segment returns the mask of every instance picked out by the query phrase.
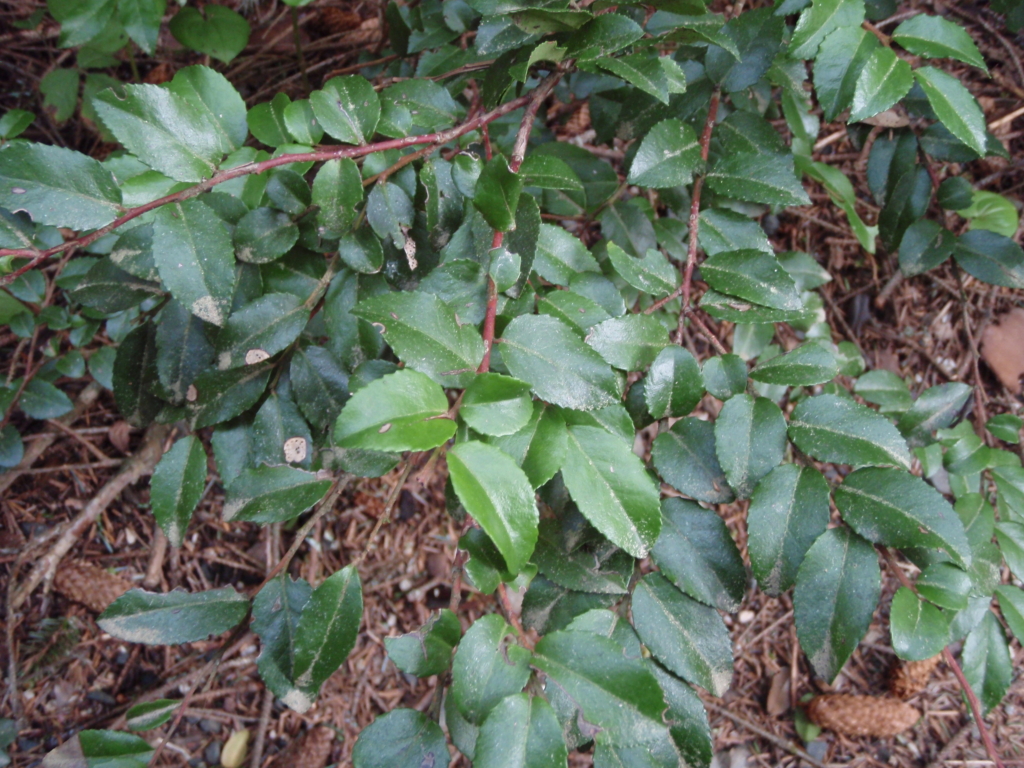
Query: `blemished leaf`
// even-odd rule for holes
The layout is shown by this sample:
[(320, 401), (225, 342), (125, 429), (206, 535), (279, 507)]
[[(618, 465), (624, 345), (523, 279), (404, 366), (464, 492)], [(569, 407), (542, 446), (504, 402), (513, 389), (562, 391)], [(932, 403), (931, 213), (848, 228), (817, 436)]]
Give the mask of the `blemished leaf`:
[(670, 417), (676, 418), (688, 415), (700, 402), (704, 394), (704, 387), (700, 369), (694, 357), (683, 347), (673, 345), (665, 348), (660, 352), (651, 365), (644, 383), (644, 395), (649, 413), (655, 419)]
[(717, 610), (696, 601), (681, 592), (660, 574), (651, 573), (642, 578), (635, 589), (631, 607), (634, 626), (642, 642), (663, 665), (686, 680), (702, 687), (718, 697), (728, 690), (732, 679), (733, 657), (728, 631)]
[(137, 731), (151, 730), (170, 720), (181, 705), (182, 707), (183, 700), (159, 699), (154, 701), (141, 703), (131, 707), (125, 714), (125, 724), (130, 730)]
[(624, 15), (613, 13), (598, 16), (583, 26), (571, 35), (566, 44), (566, 57), (584, 61), (596, 59), (607, 56), (642, 38), (643, 30), (636, 22)]
[(457, 616), (448, 609), (442, 609), (417, 630), (397, 637), (388, 637), (384, 639), (385, 646), (389, 659), (403, 672), (420, 677), (426, 677), (444, 672), (449, 668), (452, 658), (452, 651), (461, 639), (462, 630)]
[(658, 472), (666, 482), (681, 492), (697, 500), (713, 504), (731, 502), (734, 497), (718, 459), (716, 448), (714, 424), (693, 417), (678, 420), (669, 431), (663, 432), (655, 439), (652, 449), (652, 460)]
[(991, 284), (1020, 289), (1024, 289), (1024, 250), (1013, 240), (991, 231), (983, 229), (974, 229), (960, 236), (952, 252), (958, 264), (974, 277)]
[(592, 547), (582, 547), (568, 551), (564, 539), (564, 532), (558, 522), (549, 519), (541, 522), (537, 546), (531, 559), (546, 578), (567, 589), (585, 592), (620, 595), (626, 593), (634, 568), (634, 561), (632, 556), (608, 542), (603, 542)]
[(455, 310), (433, 294), (421, 291), (390, 292), (361, 302), (351, 311), (355, 315), (376, 325), (397, 356), (411, 368), (424, 373), (443, 386), (464, 388), (470, 384), (485, 353), (483, 338), (472, 324), (461, 324)]
[(826, 529), (830, 518), (829, 487), (821, 473), (814, 469), (793, 464), (785, 464), (776, 468), (761, 480), (752, 495), (747, 517), (749, 534), (748, 547), (753, 572), (763, 590), (770, 595), (778, 595), (795, 583), (799, 569), (807, 551)]
[(854, 90), (849, 121), (858, 122), (871, 117), (890, 108), (906, 95), (914, 84), (914, 75), (910, 65), (899, 57), (888, 47), (877, 47), (866, 61), (857, 79)]
[(801, 647), (806, 653), (815, 672), (831, 683), (867, 631), (879, 599), (881, 588), (877, 553), (872, 545), (846, 528), (833, 528), (823, 533), (809, 549), (798, 572), (793, 599), (797, 634)]
[(515, 318), (502, 332), (500, 349), (503, 361), (512, 375), (518, 379), (529, 382), (538, 397), (559, 406), (580, 410), (592, 410), (617, 403), (621, 394), (621, 385), (611, 368), (594, 349), (586, 345), (569, 326), (553, 317), (541, 315), (526, 315)]
[(177, 590), (166, 593), (155, 593), (137, 589), (130, 590), (113, 602), (97, 619), (99, 626), (107, 633), (122, 640), (150, 645), (168, 645), (204, 640), (211, 635), (218, 635), (236, 626), (248, 614), (249, 600), (231, 586), (201, 592), (191, 593)]
[(424, 714), (413, 709), (399, 708), (377, 718), (361, 732), (353, 748), (352, 757), (354, 768), (421, 768), (432, 765), (439, 766), (449, 759), (447, 740), (439, 725)]
[(311, 108), (319, 124), (328, 135), (344, 143), (361, 145), (367, 143), (374, 133), (381, 113), (380, 100), (371, 83), (362, 76), (352, 75), (332, 78), (326, 82), (321, 90), (313, 91), (309, 98)]
[(763, 383), (799, 386), (808, 386), (828, 382), (838, 374), (839, 368), (835, 358), (824, 346), (813, 341), (804, 343), (790, 352), (772, 358), (757, 365), (750, 373), (750, 378)]
[(811, 0), (809, 7), (802, 11), (791, 40), (788, 55), (795, 59), (813, 59), (819, 54), (819, 47), (824, 39), (835, 30), (848, 27), (858, 27), (864, 19), (865, 11), (863, 0)]
[(622, 317), (614, 317), (595, 326), (590, 330), (586, 342), (602, 356), (613, 367), (630, 371), (641, 370), (650, 365), (660, 352), (669, 345), (668, 331), (656, 317), (644, 314), (628, 314)]
[(731, 487), (739, 499), (748, 498), (759, 481), (782, 461), (786, 443), (786, 423), (781, 410), (768, 399), (741, 394), (729, 399), (724, 405), (714, 425), (717, 456)]
[(664, 575), (684, 592), (704, 603), (726, 612), (737, 611), (745, 592), (747, 580), (742, 558), (723, 520), (715, 512), (703, 508), (693, 501), (675, 498), (662, 500), (662, 527), (660, 535), (651, 552), (652, 559)]
[(910, 455), (905, 441), (891, 422), (870, 409), (838, 395), (820, 395), (803, 400), (794, 410), (789, 420), (789, 436), (800, 449), (818, 460), (857, 466), (877, 464), (910, 468)]
[(915, 80), (925, 92), (930, 106), (944, 126), (958, 139), (980, 155), (986, 155), (987, 133), (985, 118), (978, 103), (964, 85), (956, 78), (934, 67), (921, 67), (914, 71)]
[(212, 175), (225, 151), (221, 138), (221, 127), (205, 108), (200, 108), (171, 90), (148, 84), (137, 84), (101, 91), (93, 100), (94, 107), (105, 125), (127, 149), (152, 168), (178, 181), (199, 182)]
[(900, 587), (893, 597), (890, 612), (890, 620), (893, 649), (900, 658), (910, 661), (919, 661), (930, 658), (940, 652), (949, 641), (949, 629), (950, 617), (932, 604), (921, 599), (906, 587)]
[(235, 519), (263, 523), (279, 522), (292, 519), (306, 511), (323, 498), (331, 484), (330, 480), (321, 478), (317, 474), (288, 466), (262, 466), (244, 470), (229, 486), (226, 493), (222, 515), (226, 521)]
[(964, 28), (955, 23), (940, 16), (922, 13), (899, 24), (893, 32), (892, 39), (911, 53), (932, 58), (954, 58), (977, 67), (987, 72), (987, 67), (982, 56), (970, 35)]
[(450, 406), (442, 388), (424, 374), (410, 370), (400, 370), (382, 377), (361, 388), (350, 398), (336, 421), (334, 435), (335, 443), (344, 448), (358, 448), (390, 452), (399, 452), (409, 450), (428, 450), (447, 441), (456, 431), (456, 423), (445, 416)]
[(114, 220), (119, 212), (122, 199), (120, 189), (112, 174), (95, 159), (65, 148), (24, 142), (8, 144), (0, 155), (0, 205), (13, 212), (24, 210), (38, 223), (81, 229), (98, 228)]
[(231, 313), (217, 339), (217, 367), (221, 370), (259, 363), (287, 348), (299, 335), (309, 319), (309, 310), (299, 298), (289, 293), (269, 293)]
[(567, 452), (562, 468), (562, 475), (566, 486), (583, 515), (612, 542), (636, 557), (644, 557), (657, 539), (661, 523), (658, 489), (640, 460), (620, 438), (600, 428), (588, 426), (574, 426), (569, 428)]
[(628, 178), (630, 183), (652, 188), (669, 188), (688, 184), (692, 181), (693, 173), (701, 165), (701, 149), (695, 132), (691, 126), (673, 118), (662, 122), (653, 127), (643, 139), (630, 167)]
[(627, 657), (619, 644), (609, 638), (588, 631), (558, 631), (544, 636), (536, 646), (532, 664), (543, 672), (577, 704), (587, 722), (607, 732), (613, 740), (628, 743), (647, 742), (658, 737), (665, 726), (661, 716), (667, 706), (656, 680), (641, 659)]
[(785, 310), (803, 310), (803, 305), (795, 284), (773, 255), (759, 250), (747, 249), (716, 253), (701, 264), (701, 274), (711, 287), (725, 294), (738, 297), (764, 306)]
[(506, 697), (496, 705), (481, 727), (473, 755), (473, 764), (479, 768), (558, 768), (566, 765), (567, 751), (561, 727), (550, 704), (543, 698), (525, 693), (521, 693)]
[(512, 640), (512, 628), (498, 614), (490, 614), (475, 621), (459, 644), (452, 667), (452, 685), (448, 695), (453, 696), (460, 712), (466, 719), (475, 724), (483, 723), (489, 712), (505, 697), (520, 692), (530, 677), (530, 652)]
[(609, 259), (617, 272), (625, 281), (638, 290), (657, 296), (666, 296), (676, 289), (679, 281), (677, 272), (662, 253), (650, 248), (643, 258), (636, 258), (628, 254), (614, 243), (609, 242), (607, 248)]
[(511, 457), (523, 470), (534, 488), (538, 488), (551, 479), (561, 467), (566, 452), (567, 436), (564, 420), (556, 407), (539, 401), (534, 401), (531, 408), (532, 412), (524, 426), (512, 434), (493, 437), (487, 441)]
[(300, 615), (295, 634), (296, 638), (293, 665), (294, 688), (282, 697), (283, 702), (300, 714), (309, 709), (323, 684), (339, 667), (354, 647), (362, 617), (363, 605), (361, 582), (355, 565), (351, 564), (331, 575), (312, 592)]
[(1013, 665), (1011, 653), (1002, 627), (992, 612), (986, 610), (980, 623), (967, 635), (962, 652), (961, 663), (965, 677), (981, 703), (983, 715), (1000, 703), (1008, 690), (1013, 677)]
[(151, 482), (151, 504), (154, 517), (163, 530), (172, 546), (177, 547), (181, 546), (184, 534), (194, 510), (202, 495), (206, 480), (206, 454), (201, 442), (194, 436), (189, 435), (178, 441), (160, 460), (154, 470)]
[(927, 444), (936, 430), (950, 426), (956, 419), (972, 392), (972, 387), (957, 381), (931, 387), (923, 392), (897, 423), (897, 428), (905, 437), (909, 445), (913, 447)]
[(184, 46), (200, 53), (206, 54), (225, 63), (229, 63), (244, 49), (248, 42), (250, 34), (249, 24), (244, 17), (229, 7), (209, 3), (202, 12), (191, 6), (182, 7), (170, 21), (169, 28), (174, 38)]
[(511, 377), (493, 373), (480, 373), (464, 391), (460, 415), (472, 429), (485, 435), (498, 436), (510, 435), (525, 427), (534, 412), (534, 404), (530, 397), (530, 385)]
[(517, 574), (532, 554), (537, 538), (538, 513), (533, 488), (525, 474), (508, 455), (493, 446), (477, 441), (459, 443), (448, 452), (448, 464), (451, 480), (456, 493), (469, 514), (478, 522), (500, 551), (511, 573)]
[(541, 225), (533, 268), (541, 277), (557, 285), (568, 286), (573, 276), (581, 272), (592, 272), (600, 274), (600, 268), (597, 262), (580, 240), (561, 227), (545, 223)]
[(498, 154), (485, 165), (477, 181), (473, 201), (475, 205), (490, 226), (499, 231), (507, 231), (513, 227), (520, 194), (523, 186), (523, 178), (518, 174), (511, 171), (505, 158)]
[(255, 465), (281, 466), (287, 464), (309, 467), (312, 442), (312, 436), (308, 426), (287, 390), (272, 393), (265, 398), (254, 418), (251, 449)]
[(210, 208), (198, 200), (187, 200), (182, 202), (164, 206), (154, 211), (153, 234), (153, 252), (161, 280), (177, 301), (202, 320), (223, 327), (230, 310), (235, 282), (234, 259), (230, 238), (223, 223)]
[(278, 697), (283, 697), (294, 688), (293, 664), (295, 656), (296, 634), (301, 613), (312, 592), (312, 587), (303, 579), (292, 580), (285, 572), (265, 585), (254, 598), (252, 610), (253, 619), (251, 627), (260, 639), (260, 653), (257, 664), (260, 676), (269, 689)]
[(753, 153), (743, 153), (731, 154), (721, 158), (711, 167), (706, 176), (709, 188), (720, 194), (741, 200), (773, 205), (796, 206), (810, 204), (810, 199), (796, 175), (792, 155)]
[(970, 567), (971, 551), (962, 522), (952, 507), (935, 489), (919, 478), (899, 469), (868, 467), (851, 472), (834, 494), (835, 504), (848, 524), (869, 541), (899, 548), (918, 547), (932, 547), (942, 550), (963, 567)]

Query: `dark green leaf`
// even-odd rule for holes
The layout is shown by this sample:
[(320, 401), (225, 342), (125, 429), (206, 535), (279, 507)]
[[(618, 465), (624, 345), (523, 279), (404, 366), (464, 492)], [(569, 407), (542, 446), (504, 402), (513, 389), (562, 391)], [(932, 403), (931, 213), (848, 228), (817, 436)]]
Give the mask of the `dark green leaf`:
[(813, 0), (808, 8), (802, 11), (790, 42), (788, 55), (795, 59), (813, 59), (818, 55), (820, 43), (834, 30), (851, 27), (858, 27), (864, 19), (864, 3), (860, 0)]
[(904, 275), (912, 276), (926, 272), (944, 262), (953, 252), (958, 240), (952, 233), (935, 222), (927, 219), (920, 219), (905, 230), (899, 246), (899, 256), (900, 268)]
[(1000, 703), (1008, 690), (1013, 677), (1013, 664), (1011, 655), (1003, 629), (993, 613), (986, 610), (980, 624), (971, 631), (964, 643), (961, 661), (964, 675), (980, 701), (983, 715)]
[(161, 459), (154, 470), (151, 482), (151, 505), (155, 519), (163, 530), (172, 546), (180, 547), (192, 514), (202, 495), (206, 480), (206, 454), (201, 442), (190, 434), (178, 441)]
[[(356, 220), (356, 206), (364, 200), (362, 182), (357, 165), (351, 159), (329, 160), (323, 164), (315, 177), (312, 188), (312, 203), (318, 207), (317, 220), (321, 236), (327, 238), (342, 237)], [(376, 269), (362, 269), (358, 270), (373, 272), (379, 270), (381, 265), (377, 264)], [(355, 269), (348, 259), (344, 259), (349, 266)]]
[(635, 155), (629, 173), (628, 182), (651, 188), (668, 188), (689, 184), (695, 171), (701, 163), (701, 151), (696, 134), (690, 126), (678, 120), (670, 119), (657, 124), (645, 137)]
[(978, 103), (967, 89), (958, 79), (934, 67), (921, 67), (914, 71), (914, 76), (926, 94), (929, 104), (942, 123), (953, 135), (980, 155), (986, 154), (987, 132), (985, 118)]
[(644, 392), (649, 414), (656, 419), (686, 416), (694, 409), (703, 397), (704, 389), (700, 368), (691, 354), (684, 348), (677, 346), (669, 346), (662, 350), (652, 363), (644, 383)]
[(915, 584), (918, 593), (924, 598), (941, 607), (957, 611), (966, 608), (972, 585), (970, 575), (950, 563), (940, 562), (927, 566), (919, 576)]
[(445, 735), (438, 724), (416, 710), (399, 708), (377, 718), (361, 732), (353, 748), (352, 757), (354, 768), (423, 768), (427, 766), (440, 766), (450, 758)]
[(561, 228), (550, 224), (542, 224), (533, 268), (542, 278), (559, 285), (568, 286), (572, 277), (581, 272), (601, 273), (599, 265), (580, 240)]
[(748, 498), (759, 481), (782, 461), (786, 443), (786, 423), (780, 409), (768, 399), (741, 394), (729, 399), (724, 405), (714, 426), (717, 456), (732, 489), (740, 499)]
[(519, 693), (505, 698), (495, 706), (480, 729), (473, 756), (473, 764), (479, 768), (558, 768), (566, 765), (567, 751), (560, 725), (551, 706), (545, 699), (525, 693)]
[[(379, 133), (396, 138), (408, 135), (417, 127), (425, 132), (442, 130), (453, 126), (459, 111), (459, 107), (445, 88), (439, 84), (428, 80), (413, 79), (400, 82), (387, 88), (380, 94), (382, 109), (377, 129)], [(478, 30), (478, 48), (480, 31)]]
[[(154, 328), (152, 323), (147, 323), (132, 330), (122, 341), (117, 350), (112, 372), (112, 387), (117, 408), (128, 422), (137, 426), (149, 425), (163, 404), (149, 390), (149, 386), (157, 379), (155, 367), (156, 348), (153, 337)], [(54, 389), (60, 397), (54, 402), (48, 396), (47, 400), (52, 410), (71, 411), (72, 405), (65, 395)], [(39, 379), (31, 381), (22, 398), (21, 403), (24, 410), (29, 390)], [(61, 413), (55, 413), (45, 418), (52, 418)], [(53, 407), (59, 403), (60, 408)]]
[[(234, 151), (243, 145), (248, 135), (247, 116), (245, 105), (240, 95), (223, 75), (208, 67), (202, 66), (190, 66), (177, 71), (168, 86), (170, 90), (183, 98), (193, 107), (205, 115), (220, 134), (221, 150), (226, 153)], [(162, 2), (162, 0), (130, 0), (130, 2)]]
[(325, 83), (322, 89), (311, 93), (309, 99), (312, 110), (320, 125), (327, 134), (343, 143), (364, 145), (373, 137), (381, 112), (380, 100), (370, 82), (358, 75), (331, 78)]
[(271, 363), (267, 362), (224, 371), (207, 371), (196, 378), (193, 384), (195, 388), (195, 398), (192, 402), (193, 425), (196, 429), (215, 424), (234, 418), (253, 406), (264, 392), (273, 367)]
[(789, 436), (801, 450), (819, 460), (855, 465), (882, 464), (910, 468), (910, 455), (905, 441), (889, 421), (865, 406), (857, 404), (853, 400), (835, 395), (821, 395), (803, 400), (792, 413), (789, 424)]
[(1017, 416), (1008, 413), (998, 415), (990, 418), (986, 423), (986, 429), (996, 438), (1015, 445), (1020, 443), (1021, 431), (1024, 426), (1024, 420)]
[(176, 40), (186, 47), (227, 63), (234, 59), (247, 45), (250, 34), (249, 24), (244, 17), (226, 6), (210, 4), (204, 7), (205, 19), (202, 12), (190, 6), (181, 8), (171, 20), (169, 26), (172, 34)]
[(298, 337), (309, 319), (309, 310), (298, 297), (286, 293), (269, 293), (231, 314), (218, 337), (217, 350), (217, 366), (221, 370), (260, 363), (285, 349)]
[(834, 356), (822, 345), (813, 341), (804, 343), (788, 353), (776, 356), (757, 365), (750, 374), (750, 378), (763, 383), (783, 385), (806, 386), (825, 383), (838, 375), (838, 365)]
[(633, 287), (643, 292), (658, 296), (666, 296), (675, 290), (679, 281), (677, 272), (662, 253), (650, 248), (643, 258), (633, 258), (614, 243), (609, 242), (607, 249), (609, 258), (617, 273)]
[(452, 658), (452, 651), (461, 639), (462, 630), (457, 616), (449, 610), (443, 609), (434, 615), (419, 630), (396, 637), (384, 638), (385, 646), (389, 659), (403, 672), (421, 677), (444, 673), (450, 666)]
[(149, 730), (158, 727), (171, 719), (179, 707), (182, 706), (183, 700), (158, 699), (154, 701), (142, 703), (132, 706), (125, 714), (125, 724), (130, 730), (137, 731)]
[(903, 415), (897, 424), (897, 428), (906, 438), (908, 443), (914, 447), (927, 444), (935, 430), (950, 426), (954, 421), (973, 391), (970, 386), (956, 382), (930, 387), (920, 395), (909, 410)]
[(140, 768), (148, 764), (153, 755), (153, 749), (144, 739), (124, 732), (105, 730), (83, 730), (77, 736), (81, 755), (89, 767), (98, 766), (105, 768)]
[(810, 199), (795, 174), (792, 155), (751, 153), (729, 154), (719, 159), (708, 172), (706, 177), (709, 188), (720, 194), (741, 200), (775, 205), (794, 206), (810, 204)]
[(608, 13), (596, 17), (571, 35), (566, 44), (566, 57), (583, 61), (592, 60), (607, 56), (640, 39), (643, 34), (642, 28), (629, 18), (617, 13)]
[(1024, 589), (1011, 585), (1004, 585), (997, 588), (996, 595), (999, 600), (1000, 610), (1004, 619), (1014, 635), (1020, 641), (1024, 635)]
[(554, 156), (535, 154), (529, 154), (520, 167), (519, 172), (525, 186), (546, 189), (585, 191), (583, 185), (576, 173), (565, 161)]
[[(715, 19), (713, 15), (699, 16), (694, 20), (687, 23), (687, 29), (696, 34), (697, 38), (706, 37), (711, 44), (705, 57), (705, 68), (710, 79), (720, 84), (725, 91), (731, 93), (741, 91), (757, 83), (768, 71), (781, 46), (785, 25), (785, 18), (775, 15), (772, 8), (761, 8), (740, 14), (725, 25), (717, 35), (712, 25), (701, 24), (702, 29), (697, 28), (696, 20)], [(722, 38), (731, 38), (731, 46)]]
[(524, 426), (516, 433), (491, 438), (489, 442), (513, 458), (526, 474), (533, 488), (537, 488), (550, 480), (561, 467), (566, 452), (567, 434), (563, 418), (559, 414), (557, 408), (536, 400), (532, 405), (532, 413)]
[(651, 315), (639, 314), (628, 314), (622, 317), (614, 317), (593, 327), (588, 334), (587, 343), (594, 349), (611, 365), (624, 370), (641, 370), (647, 367), (669, 343), (668, 332), (662, 323)]
[(246, 469), (230, 484), (225, 495), (223, 514), (225, 521), (235, 519), (263, 523), (278, 522), (293, 519), (309, 509), (324, 497), (331, 485), (331, 481), (313, 473), (287, 466), (262, 466), (252, 469)]
[(506, 231), (513, 227), (519, 198), (523, 184), (523, 178), (509, 169), (508, 163), (503, 156), (497, 155), (485, 165), (477, 181), (473, 201), (491, 227), (499, 231)]
[(252, 615), (252, 629), (260, 638), (261, 651), (257, 663), (260, 675), (267, 687), (278, 697), (286, 696), (294, 687), (293, 667), (295, 654), (296, 633), (302, 610), (308, 601), (313, 588), (303, 579), (293, 580), (286, 574), (281, 574), (262, 588), (253, 600)]
[(826, 120), (832, 120), (852, 103), (855, 86), (865, 63), (880, 44), (877, 38), (856, 24), (838, 28), (828, 35), (820, 49), (814, 63), (814, 82), (816, 95)]
[(968, 273), (987, 283), (1013, 288), (1024, 289), (1024, 251), (1012, 240), (989, 230), (975, 229), (960, 236), (953, 251), (954, 258)]
[(249, 607), (249, 600), (229, 586), (203, 592), (189, 593), (178, 590), (162, 594), (133, 589), (118, 598), (100, 615), (97, 622), (104, 631), (122, 640), (150, 645), (168, 645), (204, 640), (210, 635), (218, 635), (234, 627), (246, 617)]
[(895, 29), (892, 35), (893, 40), (912, 53), (931, 58), (954, 58), (977, 67), (988, 72), (983, 58), (968, 32), (957, 24), (939, 16), (922, 13), (903, 22)]
[(704, 363), (701, 374), (707, 391), (715, 397), (721, 400), (725, 400), (744, 391), (747, 384), (747, 369), (743, 359), (733, 353), (707, 359)]
[(669, 431), (661, 433), (655, 440), (652, 449), (652, 461), (664, 480), (681, 492), (698, 500), (710, 503), (725, 503), (734, 499), (717, 457), (714, 427), (711, 423), (692, 417), (678, 420)]
[(758, 250), (747, 249), (718, 253), (701, 263), (701, 275), (715, 290), (769, 307), (785, 310), (802, 310), (803, 304), (796, 289), (795, 284), (773, 255)]

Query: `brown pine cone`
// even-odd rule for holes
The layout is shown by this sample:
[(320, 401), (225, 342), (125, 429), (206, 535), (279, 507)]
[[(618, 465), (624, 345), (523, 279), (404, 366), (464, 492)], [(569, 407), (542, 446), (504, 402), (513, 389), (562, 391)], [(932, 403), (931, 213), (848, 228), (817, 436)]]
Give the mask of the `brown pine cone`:
[(132, 584), (126, 580), (86, 561), (78, 560), (64, 560), (59, 564), (54, 581), (54, 588), (61, 594), (71, 600), (82, 604), (98, 613), (103, 612), (113, 601), (132, 588)]
[(921, 661), (897, 661), (890, 671), (889, 688), (893, 695), (902, 698), (907, 698), (920, 692), (926, 687), (933, 672), (941, 660), (941, 653)]
[(826, 694), (815, 697), (807, 706), (806, 713), (809, 719), (817, 725), (847, 736), (867, 736), (885, 738), (893, 736), (911, 727), (922, 716), (915, 708), (895, 698), (845, 694)]
[(275, 757), (274, 761), (270, 764), (270, 768), (323, 768), (329, 758), (335, 738), (335, 732), (328, 727), (320, 725), (312, 728), (299, 738), (294, 741), (282, 752)]

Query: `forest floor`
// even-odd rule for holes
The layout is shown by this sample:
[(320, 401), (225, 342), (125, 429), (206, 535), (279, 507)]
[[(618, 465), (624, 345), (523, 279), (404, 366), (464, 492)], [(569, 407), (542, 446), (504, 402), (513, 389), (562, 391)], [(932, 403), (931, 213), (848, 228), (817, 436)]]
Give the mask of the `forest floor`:
[[(218, 766), (220, 748), (232, 732), (245, 728), (265, 734), (265, 755), (279, 766), (347, 765), (356, 735), (377, 715), (399, 706), (427, 709), (437, 680), (405, 676), (386, 660), (383, 637), (417, 629), (436, 608), (448, 606), (457, 527), (445, 511), (442, 476), (423, 486), (413, 478), (402, 484), (390, 522), (384, 525), (359, 568), (365, 595), (364, 623), (354, 651), (304, 716), (267, 699), (256, 670), (257, 640), (248, 632), (224, 652), (215, 673), (203, 682), (160, 764)], [(865, 255), (824, 189), (810, 189), (815, 204), (764, 222), (777, 248), (813, 253), (836, 279), (822, 290), (837, 342), (846, 338), (861, 347), (869, 368), (885, 368), (916, 381), (916, 391), (947, 381), (963, 381), (981, 387), (971, 418), (1020, 411), (1021, 401), (996, 375), (1014, 345), (1024, 351), (1024, 330), (1011, 339), (1009, 353), (978, 345), (1003, 312), (1024, 305), (1024, 295), (965, 279), (961, 288), (948, 268), (902, 281), (893, 255)], [(791, 766), (801, 763), (791, 748), (798, 743), (820, 764), (858, 766), (990, 766), (952, 672), (940, 664), (926, 689), (910, 701), (925, 715), (912, 730), (890, 740), (848, 739), (828, 732), (804, 746), (793, 723), (802, 696), (828, 688), (815, 679), (797, 645), (790, 597), (770, 598), (751, 586), (739, 612), (727, 617), (736, 657), (733, 689), (721, 700), (706, 695), (720, 768)], [(45, 753), (82, 728), (121, 728), (127, 708), (142, 698), (177, 697), (203, 673), (221, 640), (166, 648), (125, 644), (98, 630), (95, 585), (64, 578), (49, 596), (38, 590), (16, 616), (6, 612), (0, 659), (5, 673), (16, 669), (17, 685), (0, 694), (0, 719), (19, 712), (25, 727), (10, 750), (15, 766), (36, 766)], [(90, 564), (157, 589), (201, 590), (226, 585), (249, 591), (263, 580), (269, 562), (290, 546), (293, 528), (275, 535), (273, 528), (221, 520), (223, 492), (211, 465), (210, 481), (183, 548), (170, 551), (161, 546), (148, 505), (148, 482), (127, 487), (83, 536), (61, 567), (67, 575)], [(49, 446), (32, 464), (0, 478), (0, 590), (6, 594), (45, 548), (45, 534), (81, 510), (140, 444), (143, 433), (123, 422), (105, 391), (70, 424), (40, 423), (29, 427), (29, 441), (44, 440)], [(976, 186), (1020, 200), (1024, 189), (1024, 68), (1024, 38), (1010, 34), (983, 2), (902, 1), (897, 16), (878, 25), (884, 32), (916, 9), (952, 14), (970, 30), (990, 65), (992, 79), (966, 67), (958, 72), (979, 98), (992, 131), (1005, 143), (1013, 160), (983, 160), (964, 169)], [(335, 506), (311, 531), (290, 570), (315, 584), (362, 553), (399, 477), (394, 474), (348, 485)], [(315, 86), (382, 47), (380, 7), (374, 2), (316, 0), (299, 15), (309, 76)], [(44, 73), (66, 61), (51, 24), (26, 32), (10, 25), (45, 4), (40, 0), (0, 3), (0, 112), (16, 106), (41, 113), (37, 88)], [(282, 90), (295, 97), (304, 95), (286, 7), (262, 1), (253, 12), (254, 34), (247, 51), (223, 70), (251, 103)], [(898, 580), (885, 570), (882, 609), (832, 689), (860, 693), (883, 693), (894, 654), (889, 641), (887, 606)], [(870, 225), (878, 213), (866, 190), (865, 159), (840, 125), (823, 125), (814, 159), (835, 164), (850, 176), (859, 192), (861, 213)], [(1024, 765), (1024, 683), (1019, 675), (1004, 703), (987, 718), (1006, 765)], [(28, 138), (69, 146), (101, 158), (110, 148), (81, 119), (60, 125), (47, 117), (37, 120)], [(162, 58), (139, 60), (140, 75), (149, 82), (163, 82), (190, 58), (161, 44)], [(0, 327), (0, 374), (18, 369), (26, 349)], [(578, 109), (551, 111), (561, 134), (586, 137), (587, 120)], [(460, 609), (463, 622), (497, 609), (491, 597), (465, 591)], [(284, 750), (304, 734), (326, 746), (315, 764)], [(745, 558), (744, 503), (722, 509)], [(714, 416), (717, 403), (708, 397), (700, 408)], [(1018, 666), (1023, 652), (1015, 640), (1011, 648)], [(581, 754), (571, 765), (591, 765), (590, 756)], [(730, 339), (730, 324), (722, 323), (719, 338)], [(305, 758), (317, 752), (307, 740)]]

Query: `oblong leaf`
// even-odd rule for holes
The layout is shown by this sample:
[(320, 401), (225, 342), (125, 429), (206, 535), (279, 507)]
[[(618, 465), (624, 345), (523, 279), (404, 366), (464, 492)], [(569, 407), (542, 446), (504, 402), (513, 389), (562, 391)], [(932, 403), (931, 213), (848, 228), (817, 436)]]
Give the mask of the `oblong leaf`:
[(151, 504), (154, 516), (173, 547), (181, 546), (184, 534), (194, 510), (202, 495), (206, 480), (206, 454), (201, 442), (194, 436), (188, 435), (175, 443), (169, 451), (163, 455), (154, 470), (151, 482)]
[(560, 725), (551, 706), (545, 699), (525, 693), (505, 697), (490, 713), (480, 729), (473, 756), (473, 764), (479, 768), (558, 768), (566, 765), (567, 751)]
[(715, 290), (765, 306), (785, 310), (801, 310), (803, 305), (794, 283), (773, 255), (758, 250), (749, 249), (716, 253), (701, 264), (701, 275)]
[(717, 456), (714, 426), (710, 423), (694, 417), (678, 420), (669, 431), (659, 434), (652, 447), (652, 460), (658, 472), (665, 481), (684, 494), (698, 500), (714, 504), (732, 501), (734, 497)]
[(315, 473), (305, 471), (288, 466), (262, 466), (244, 470), (227, 488), (222, 515), (228, 521), (235, 519), (263, 523), (279, 522), (292, 519), (306, 511), (323, 498), (331, 484), (330, 480), (320, 477)]
[(249, 609), (249, 599), (228, 586), (203, 592), (191, 593), (177, 590), (166, 593), (149, 592), (139, 589), (132, 589), (113, 602), (96, 621), (105, 632), (123, 640), (151, 645), (168, 645), (204, 640), (210, 635), (219, 635), (235, 626), (245, 618)]
[(300, 298), (290, 293), (267, 293), (231, 314), (217, 338), (217, 367), (221, 370), (259, 363), (285, 349), (299, 336), (309, 319), (310, 311)]
[(805, 399), (794, 409), (789, 422), (789, 436), (801, 450), (819, 460), (854, 465), (882, 464), (910, 468), (910, 455), (905, 441), (893, 425), (886, 419), (865, 406), (858, 404), (851, 399), (835, 395), (821, 395)]
[(789, 352), (760, 363), (750, 372), (750, 378), (763, 383), (770, 384), (798, 386), (808, 386), (828, 382), (838, 374), (839, 367), (834, 356), (822, 345), (812, 341), (803, 344)]
[(741, 394), (730, 398), (724, 405), (714, 426), (716, 450), (718, 459), (737, 498), (748, 498), (760, 480), (782, 461), (786, 443), (786, 426), (784, 417), (780, 409), (768, 399)]
[(949, 641), (950, 618), (932, 604), (921, 599), (906, 587), (900, 587), (893, 597), (890, 612), (890, 621), (893, 649), (900, 658), (910, 661), (921, 661), (932, 657), (942, 651)]

